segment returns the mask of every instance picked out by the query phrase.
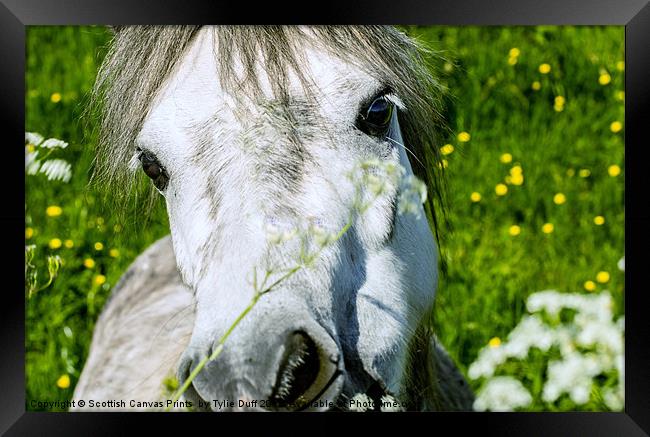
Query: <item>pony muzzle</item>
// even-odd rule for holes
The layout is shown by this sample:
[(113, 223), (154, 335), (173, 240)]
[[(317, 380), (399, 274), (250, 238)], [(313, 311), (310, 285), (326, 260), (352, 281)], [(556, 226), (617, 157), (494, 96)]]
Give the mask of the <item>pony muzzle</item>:
[[(345, 373), (341, 353), (332, 338), (319, 327), (311, 332), (302, 328), (289, 330), (286, 334), (272, 339), (258, 338), (253, 342), (251, 337), (235, 339), (240, 341), (226, 342), (222, 352), (214, 361), (209, 361), (193, 380), (189, 388), (184, 394), (184, 398), (192, 402), (193, 409), (219, 411), (324, 411), (337, 408), (337, 401), (343, 387)], [(180, 364), (178, 376), (181, 384), (187, 379), (191, 372), (206, 354), (191, 356), (187, 350)]]

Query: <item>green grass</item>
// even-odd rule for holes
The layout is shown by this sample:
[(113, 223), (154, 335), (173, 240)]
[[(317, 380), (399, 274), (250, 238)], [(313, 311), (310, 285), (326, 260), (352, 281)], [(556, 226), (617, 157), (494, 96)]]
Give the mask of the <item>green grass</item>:
[[(624, 253), (624, 129), (615, 133), (609, 128), (613, 121), (624, 122), (624, 73), (618, 64), (624, 59), (624, 27), (550, 27), (452, 27), (408, 28), (408, 32), (442, 51), (448, 61), (437, 65), (441, 82), (450, 90), (446, 98), (450, 132), (445, 142), (455, 147), (448, 156), (449, 216), (453, 228), (443, 236), (443, 271), (437, 296), (435, 331), (464, 371), (491, 337), (505, 337), (524, 314), (527, 295), (545, 289), (585, 293), (584, 284), (588, 279), (597, 283), (596, 292), (608, 288), (615, 298), (617, 315), (623, 312), (624, 276), (615, 265)], [(49, 182), (41, 175), (26, 178), (26, 227), (34, 232), (26, 242), (37, 245), (36, 253), (42, 282), (47, 254), (59, 254), (65, 262), (53, 284), (26, 300), (26, 361), (27, 409), (33, 410), (29, 400), (69, 400), (87, 354), (94, 323), (111, 289), (130, 263), (147, 245), (168, 232), (168, 222), (161, 202), (146, 222), (135, 213), (120, 221), (100, 195), (88, 186), (94, 138), (79, 121), (97, 68), (110, 37), (102, 27), (34, 27), (27, 31), (26, 129), (70, 142), (70, 146), (59, 154), (73, 164), (73, 178), (69, 183)], [(497, 197), (495, 190), (516, 163), (523, 168), (523, 185), (508, 185), (507, 195)], [(51, 239), (73, 240), (73, 248), (49, 249), (48, 244)], [(50, 205), (62, 206), (62, 216), (48, 217), (45, 211)], [(612, 277), (605, 285), (595, 282), (599, 271), (608, 271)], [(59, 388), (56, 381), (66, 373), (71, 379), (70, 388)], [(561, 112), (553, 109), (556, 95), (566, 98)], [(566, 203), (557, 206), (552, 199), (559, 191), (566, 195)], [(619, 176), (609, 176), (608, 166), (616, 164), (623, 170)], [(520, 49), (514, 66), (508, 61), (511, 48)], [(548, 235), (540, 231), (544, 223), (553, 223), (554, 231)], [(520, 225), (521, 235), (511, 236), (508, 231), (511, 225)], [(502, 163), (499, 159), (504, 152), (513, 155), (512, 163)], [(612, 80), (603, 86), (598, 79), (606, 71)], [(471, 140), (460, 143), (457, 133), (468, 132)], [(539, 66), (546, 62), (552, 67), (548, 74), (540, 73)], [(469, 200), (473, 191), (482, 194), (479, 203)], [(596, 226), (593, 219), (602, 214), (605, 224)], [(61, 102), (53, 103), (51, 94), (60, 92)], [(89, 257), (96, 263), (91, 269), (83, 264)], [(588, 178), (579, 176), (582, 169), (590, 170)], [(111, 257), (110, 250), (117, 249), (120, 254)], [(97, 242), (104, 244), (101, 250), (94, 248)], [(540, 90), (531, 87), (538, 80)]]
[[(39, 260), (41, 283), (48, 274), (44, 264), (48, 254), (60, 254), (64, 263), (53, 285), (26, 300), (26, 390), (27, 408), (31, 410), (30, 400), (70, 400), (87, 355), (95, 322), (112, 287), (135, 257), (154, 241), (168, 233), (168, 222), (161, 204), (145, 222), (132, 213), (125, 220), (112, 214), (111, 205), (88, 184), (92, 162), (93, 135), (85, 130), (80, 118), (85, 108), (98, 66), (106, 49), (110, 36), (103, 27), (32, 27), (27, 33), (26, 108), (26, 130), (39, 132), (46, 137), (57, 137), (69, 142), (70, 146), (57, 155), (73, 163), (73, 177), (69, 183), (50, 182), (43, 176), (29, 176), (26, 180), (26, 228), (33, 229), (33, 236), (26, 243), (37, 245), (35, 257)], [(49, 249), (48, 244), (54, 238), (73, 241), (73, 248)], [(60, 205), (64, 211), (59, 217), (47, 217), (46, 210), (49, 205)], [(60, 389), (55, 382), (64, 374), (70, 375), (71, 383), (68, 388)], [(55, 104), (51, 98), (54, 93), (61, 94), (61, 101)], [(88, 258), (94, 262), (93, 268), (87, 268), (84, 263)], [(119, 251), (116, 257), (110, 256), (111, 248)], [(104, 244), (102, 250), (94, 249), (97, 242)], [(97, 281), (103, 275), (107, 282)]]

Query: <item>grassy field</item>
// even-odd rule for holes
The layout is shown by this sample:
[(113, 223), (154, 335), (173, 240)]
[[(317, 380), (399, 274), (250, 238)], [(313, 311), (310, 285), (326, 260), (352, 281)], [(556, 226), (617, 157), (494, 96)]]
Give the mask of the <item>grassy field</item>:
[[(450, 92), (446, 97), (449, 132), (444, 149), (449, 189), (449, 216), (452, 227), (443, 238), (442, 276), (437, 297), (436, 326), (437, 334), (465, 373), (487, 342), (505, 338), (525, 312), (525, 300), (530, 294), (544, 289), (591, 294), (609, 289), (615, 300), (614, 314), (623, 314), (624, 274), (616, 267), (624, 252), (624, 27), (434, 27), (405, 29), (441, 52), (447, 60), (436, 63), (440, 79)], [(56, 154), (71, 163), (73, 176), (69, 183), (50, 181), (40, 175), (26, 178), (26, 243), (36, 245), (35, 260), (41, 284), (47, 279), (46, 256), (59, 255), (64, 263), (52, 285), (26, 298), (26, 368), (27, 410), (35, 410), (29, 400), (69, 400), (87, 355), (94, 323), (112, 287), (139, 252), (169, 231), (163, 203), (159, 202), (146, 223), (135, 213), (119, 220), (88, 183), (92, 163), (93, 133), (79, 121), (110, 34), (100, 27), (34, 27), (27, 31), (26, 130), (65, 140), (71, 144)], [(550, 408), (537, 402), (530, 409)], [(592, 402), (581, 409), (599, 409)]]

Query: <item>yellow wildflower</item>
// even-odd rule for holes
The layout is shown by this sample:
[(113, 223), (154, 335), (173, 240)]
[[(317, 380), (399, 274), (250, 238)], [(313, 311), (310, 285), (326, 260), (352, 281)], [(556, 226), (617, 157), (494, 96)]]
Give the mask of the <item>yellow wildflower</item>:
[(509, 50), (509, 56), (512, 57), (517, 57), (520, 55), (520, 51), (518, 48), (514, 47)]
[(511, 162), (512, 160), (512, 155), (509, 153), (505, 153), (501, 155), (500, 160), (502, 163), (506, 164)]
[(579, 176), (583, 178), (585, 178), (589, 177), (591, 173), (589, 169), (580, 169), (579, 172)]
[(57, 103), (61, 101), (62, 97), (62, 96), (60, 93), (56, 92), (51, 95), (51, 100), (53, 103)]
[(521, 175), (523, 171), (522, 167), (518, 165), (514, 165), (510, 170), (511, 175), (513, 175), (513, 176), (518, 174)]
[(509, 234), (512, 236), (518, 236), (521, 232), (521, 230), (520, 226), (516, 225), (512, 225), (509, 229)]
[(605, 223), (605, 219), (603, 216), (599, 215), (599, 216), (594, 217), (594, 223), (599, 226), (604, 224)]
[(617, 70), (622, 71), (625, 69), (625, 62), (623, 61), (618, 61), (616, 65)]
[(543, 74), (547, 74), (551, 71), (551, 67), (548, 63), (544, 63), (539, 66), (539, 72)]
[(440, 150), (443, 155), (447, 155), (451, 154), (454, 150), (454, 146), (450, 144), (445, 144)]
[(614, 165), (610, 165), (608, 168), (608, 173), (611, 177), (615, 177), (621, 174), (621, 167), (615, 164)]
[(469, 133), (465, 131), (458, 133), (458, 140), (461, 142), (467, 142), (469, 141), (471, 137)]
[(94, 249), (97, 251), (99, 251), (103, 250), (104, 246), (101, 242), (96, 242), (94, 245)]
[(33, 228), (29, 227), (28, 226), (25, 230), (25, 238), (28, 239), (32, 238), (34, 234), (34, 232)]
[(501, 341), (499, 337), (492, 337), (494, 338), (490, 339), (488, 343), (489, 347), (494, 348), (496, 348), (500, 346), (501, 345)]
[(607, 283), (610, 279), (610, 275), (608, 272), (604, 271), (601, 271), (597, 273), (596, 278), (597, 282), (602, 283)]
[(595, 290), (596, 289), (596, 285), (593, 281), (589, 280), (585, 282), (584, 285), (585, 290), (590, 291), (590, 292)]
[(554, 203), (558, 205), (564, 204), (566, 201), (566, 196), (562, 193), (556, 193), (553, 198)]
[(62, 241), (58, 238), (54, 238), (49, 241), (49, 247), (52, 249), (59, 249), (62, 245)]
[(541, 89), (541, 83), (539, 81), (535, 81), (531, 84), (531, 88), (535, 91), (537, 91)]
[(54, 205), (50, 206), (48, 206), (46, 210), (46, 215), (50, 217), (56, 217), (61, 215), (62, 213), (62, 208), (58, 206)]
[(512, 56), (508, 58), (508, 63), (509, 65), (513, 65), (517, 64), (518, 60), (518, 58)]
[(615, 98), (620, 101), (624, 101), (625, 97), (625, 92), (623, 91), (617, 91), (615, 95)]
[(115, 258), (119, 257), (119, 250), (117, 249), (111, 249), (109, 252), (109, 256)]
[(475, 203), (479, 202), (480, 201), (482, 197), (480, 193), (478, 192), (472, 192), (470, 196), (471, 201)]
[(499, 196), (503, 196), (507, 193), (508, 189), (506, 185), (501, 183), (500, 183), (496, 185), (495, 190), (496, 194)]
[(62, 374), (58, 379), (56, 383), (57, 387), (61, 389), (66, 389), (70, 387), (70, 377), (66, 374)]
[(91, 258), (86, 258), (83, 263), (86, 268), (91, 269), (95, 266), (95, 261)]
[(606, 72), (602, 72), (604, 73), (601, 73), (598, 80), (600, 85), (604, 85), (602, 86), (609, 84), (611, 81), (611, 76)]
[(542, 227), (542, 232), (546, 234), (549, 234), (553, 232), (554, 230), (554, 225), (551, 223), (545, 223)]
[(519, 186), (523, 184), (524, 180), (523, 174), (519, 173), (515, 173), (517, 174), (513, 174), (510, 178), (510, 180), (513, 185)]
[(615, 121), (610, 124), (610, 129), (613, 133), (617, 133), (622, 130), (622, 123), (619, 121)]
[(73, 240), (69, 239), (66, 239), (64, 243), (65, 247), (68, 248), (68, 249), (73, 247), (74, 245), (74, 244)]
[(103, 275), (99, 274), (95, 276), (93, 280), (94, 284), (99, 286), (100, 285), (104, 284), (106, 281), (106, 277)]
[(559, 95), (560, 96), (556, 96), (554, 100), (555, 105), (563, 106), (565, 104), (566, 100), (563, 96)]

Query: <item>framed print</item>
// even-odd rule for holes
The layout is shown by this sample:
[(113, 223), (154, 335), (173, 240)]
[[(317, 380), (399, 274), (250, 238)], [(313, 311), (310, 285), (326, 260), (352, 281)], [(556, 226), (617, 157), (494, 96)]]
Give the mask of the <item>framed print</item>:
[[(7, 158), (7, 166), (26, 182), (9, 186), (3, 219), (12, 251), (24, 248), (25, 294), (9, 293), (2, 318), (5, 350), (2, 430), (13, 436), (60, 428), (65, 433), (121, 432), (124, 418), (166, 422), (210, 415), (180, 412), (275, 412), (270, 417), (368, 417), (348, 413), (367, 412), (382, 420), (441, 420), (454, 427), (474, 426), (500, 434), (550, 434), (646, 435), (650, 429), (647, 324), (643, 315), (642, 251), (648, 241), (642, 130), (646, 116), (650, 6), (638, 0), (615, 4), (479, 4), (475, 2), (385, 5), (328, 5), (316, 19), (276, 5), (251, 7), (170, 3), (153, 9), (146, 3), (5, 2), (1, 8), (3, 109), (10, 144), (25, 136), (25, 168)], [(18, 254), (6, 259), (7, 277), (18, 279)]]

